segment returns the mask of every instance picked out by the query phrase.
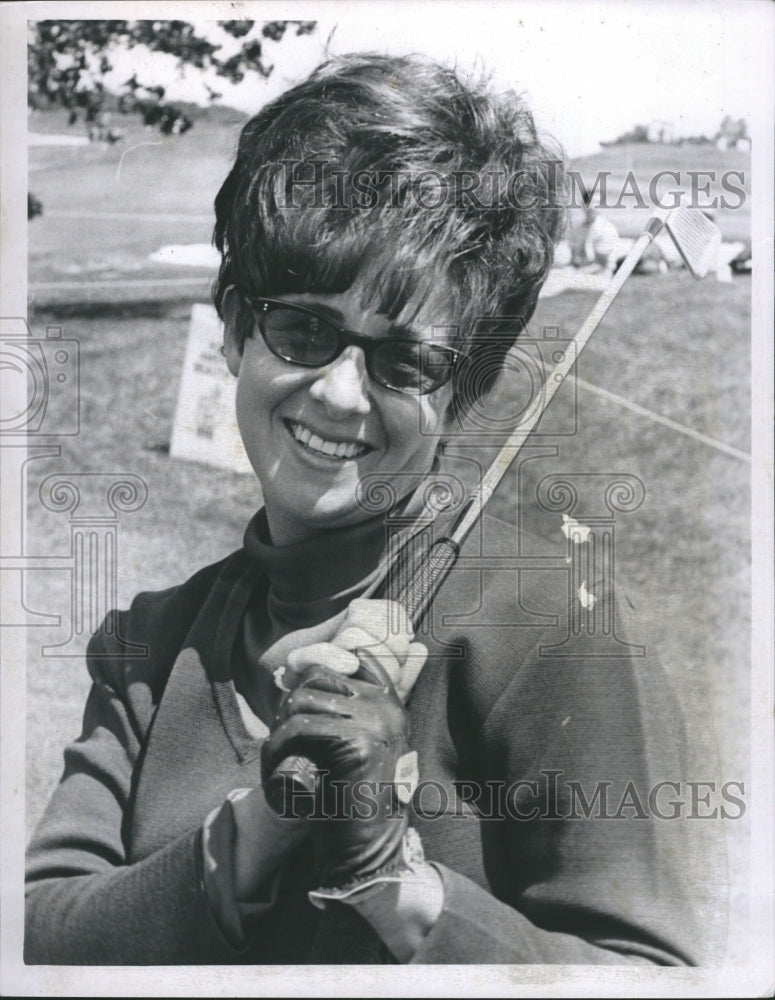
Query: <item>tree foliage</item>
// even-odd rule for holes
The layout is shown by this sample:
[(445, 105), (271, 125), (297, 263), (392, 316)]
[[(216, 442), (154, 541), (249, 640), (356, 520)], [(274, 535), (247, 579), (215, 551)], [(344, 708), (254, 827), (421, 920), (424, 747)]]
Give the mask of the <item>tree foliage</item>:
[(618, 145), (632, 143), (645, 143), (649, 141), (648, 127), (644, 124), (636, 124), (634, 128), (620, 135), (615, 139), (604, 145)]
[(743, 118), (736, 118), (728, 114), (722, 119), (719, 130), (717, 134), (717, 139), (722, 139), (730, 146), (734, 146), (738, 141), (747, 139), (749, 138), (747, 121)]
[[(255, 71), (265, 78), (271, 75), (273, 67), (266, 57), (266, 42), (279, 43), (292, 29), (297, 36), (314, 32), (316, 21), (275, 21), (258, 23), (250, 20), (218, 21), (218, 25), (234, 39), (244, 39), (239, 49), (227, 58), (220, 53), (223, 46), (203, 37), (190, 22), (174, 20), (137, 21), (115, 20), (44, 20), (30, 23), (32, 37), (28, 48), (28, 96), (31, 107), (60, 106), (69, 110), (71, 125), (82, 119), (89, 123), (96, 122), (110, 99), (103, 80), (114, 68), (110, 57), (117, 49), (144, 46), (154, 52), (166, 53), (177, 59), (180, 66), (192, 66), (202, 70), (214, 70), (217, 75), (234, 83), (240, 83), (248, 72)], [(146, 123), (167, 134), (184, 131), (191, 126), (191, 120), (173, 104), (165, 103), (165, 87), (144, 85), (134, 73), (119, 92), (117, 110), (141, 114)], [(215, 100), (222, 95), (208, 86), (210, 99)]]

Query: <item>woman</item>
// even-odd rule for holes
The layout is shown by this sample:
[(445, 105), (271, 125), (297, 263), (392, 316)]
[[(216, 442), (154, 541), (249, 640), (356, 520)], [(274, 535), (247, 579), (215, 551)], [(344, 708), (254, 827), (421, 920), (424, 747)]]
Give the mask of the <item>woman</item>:
[[(26, 961), (47, 963), (336, 962), (692, 963), (696, 939), (681, 885), (684, 845), (671, 823), (635, 822), (627, 810), (605, 823), (578, 814), (578, 794), (682, 774), (680, 723), (657, 667), (638, 659), (585, 656), (552, 656), (567, 632), (565, 575), (486, 572), (488, 556), (514, 550), (515, 529), (486, 518), (438, 596), (423, 643), (415, 642), (408, 614), (395, 602), (360, 599), (373, 581), (390, 526), (415, 511), (422, 484), (435, 475), (442, 443), (494, 381), (515, 336), (533, 312), (562, 223), (562, 172), (557, 154), (539, 140), (527, 107), (422, 59), (356, 56), (330, 62), (257, 114), (243, 130), (234, 167), (216, 199), (216, 241), (223, 258), (214, 298), (224, 321), (224, 355), (237, 384), (238, 424), (266, 504), (247, 527), (243, 549), (170, 591), (138, 595), (129, 611), (111, 616), (89, 645), (90, 692), (82, 737), (67, 750), (65, 772), (29, 848)], [(309, 758), (322, 774), (311, 814), (302, 794), (270, 807), (265, 790), (294, 754)], [(378, 483), (395, 498), (388, 519), (363, 501), (367, 483)], [(146, 659), (122, 659), (119, 637), (148, 647)]]

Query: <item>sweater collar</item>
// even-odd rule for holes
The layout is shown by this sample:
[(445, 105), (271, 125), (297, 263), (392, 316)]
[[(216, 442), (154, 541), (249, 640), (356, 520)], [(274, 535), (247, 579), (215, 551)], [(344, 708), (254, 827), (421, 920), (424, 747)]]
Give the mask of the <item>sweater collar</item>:
[(267, 577), (274, 597), (285, 605), (334, 601), (364, 590), (386, 546), (386, 527), (383, 515), (343, 528), (327, 530), (303, 541), (282, 546), (272, 545), (265, 510), (261, 509), (250, 521), (244, 536), (244, 546), (251, 558), (261, 566)]

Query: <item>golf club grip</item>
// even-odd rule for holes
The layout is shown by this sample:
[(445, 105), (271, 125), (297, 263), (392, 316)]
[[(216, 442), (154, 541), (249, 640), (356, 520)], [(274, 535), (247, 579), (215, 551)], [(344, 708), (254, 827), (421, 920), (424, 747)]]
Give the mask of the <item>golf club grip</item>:
[[(264, 784), (264, 794), (267, 802), (279, 815), (294, 816), (308, 816), (315, 810), (319, 778), (319, 768), (311, 759), (301, 754), (294, 754), (283, 759), (275, 768)], [(361, 663), (367, 662), (371, 654), (366, 650), (354, 650)]]
[[(460, 548), (452, 539), (443, 538), (436, 541), (406, 582), (400, 586), (395, 599), (404, 606), (415, 630), (418, 628), (429, 608), (435, 595), (457, 560)], [(294, 812), (298, 815), (309, 815), (315, 807), (315, 792), (319, 777), (318, 768), (313, 761), (302, 755), (293, 755), (284, 759), (274, 770), (264, 786), (265, 797), (272, 808), (280, 814)], [(368, 660), (369, 654), (367, 650), (356, 650), (360, 661)]]

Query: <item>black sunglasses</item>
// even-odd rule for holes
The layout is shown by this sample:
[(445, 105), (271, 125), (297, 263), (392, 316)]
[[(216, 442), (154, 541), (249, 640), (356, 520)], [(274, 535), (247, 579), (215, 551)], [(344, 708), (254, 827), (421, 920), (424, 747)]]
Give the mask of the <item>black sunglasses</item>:
[(460, 353), (451, 347), (405, 338), (371, 338), (346, 329), (304, 306), (264, 297), (253, 297), (241, 292), (253, 312), (263, 339), (274, 355), (288, 362), (306, 367), (322, 367), (334, 361), (347, 346), (353, 345), (363, 349), (368, 376), (383, 387), (406, 394), (423, 395), (436, 391), (452, 379)]

